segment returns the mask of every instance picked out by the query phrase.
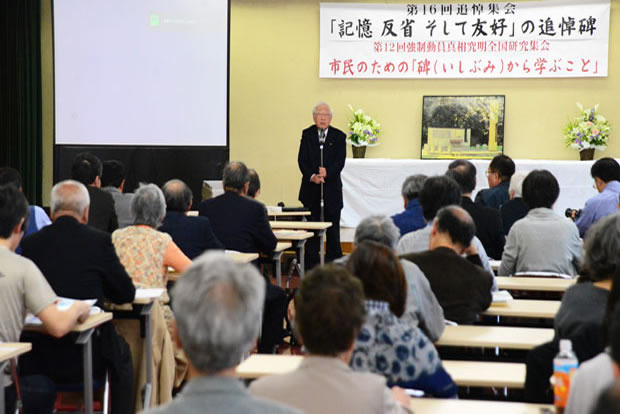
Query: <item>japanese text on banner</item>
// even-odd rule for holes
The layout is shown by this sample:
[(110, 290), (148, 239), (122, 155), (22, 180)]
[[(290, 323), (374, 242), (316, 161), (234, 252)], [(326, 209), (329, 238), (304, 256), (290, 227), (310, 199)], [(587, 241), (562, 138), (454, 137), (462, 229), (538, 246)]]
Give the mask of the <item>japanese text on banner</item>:
[(610, 0), (545, 0), (547, 1), (435, 4), (374, 4), (322, 3), (320, 27), (320, 76), (331, 78), (497, 78), (592, 77), (607, 76), (608, 63)]

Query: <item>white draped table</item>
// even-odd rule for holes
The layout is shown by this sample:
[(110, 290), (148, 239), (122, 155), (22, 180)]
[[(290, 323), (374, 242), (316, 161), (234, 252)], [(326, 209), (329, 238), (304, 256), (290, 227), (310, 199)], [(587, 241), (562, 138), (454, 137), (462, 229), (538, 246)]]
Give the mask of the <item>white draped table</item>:
[[(435, 175), (444, 174), (451, 160), (387, 159), (347, 159), (342, 173), (344, 206), (341, 216), (341, 227), (356, 227), (360, 220), (370, 215), (392, 215), (403, 210), (403, 203), (401, 195), (401, 184), (407, 176), (415, 174)], [(593, 161), (561, 161), (516, 159), (515, 162), (517, 171), (522, 170), (547, 169), (557, 178), (560, 185), (560, 195), (554, 207), (555, 211), (563, 216), (566, 208), (583, 208), (586, 200), (596, 194), (590, 172)], [(477, 169), (477, 191), (488, 187), (485, 173), (490, 160), (472, 160)]]

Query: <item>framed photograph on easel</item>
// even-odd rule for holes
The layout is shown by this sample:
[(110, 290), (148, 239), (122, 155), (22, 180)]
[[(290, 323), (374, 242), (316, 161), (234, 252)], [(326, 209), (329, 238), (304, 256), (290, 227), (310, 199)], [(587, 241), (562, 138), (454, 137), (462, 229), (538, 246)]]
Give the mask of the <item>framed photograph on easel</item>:
[(495, 156), (503, 153), (504, 139), (505, 95), (483, 95), (479, 96), (423, 96), (422, 140), (421, 159), (491, 159)]

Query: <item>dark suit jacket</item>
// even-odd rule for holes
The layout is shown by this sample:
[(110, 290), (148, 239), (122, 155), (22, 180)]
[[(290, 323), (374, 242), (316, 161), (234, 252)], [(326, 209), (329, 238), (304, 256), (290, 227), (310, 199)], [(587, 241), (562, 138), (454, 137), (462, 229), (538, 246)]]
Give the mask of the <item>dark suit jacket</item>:
[(470, 256), (465, 259), (449, 248), (440, 247), (433, 250), (417, 253), (406, 254), (401, 257), (414, 263), (420, 268), (429, 281), (431, 288), (444, 311), (445, 318), (460, 324), (470, 324), (476, 321), (478, 314), (490, 306), (492, 299), (491, 289), (493, 284), (493, 277), (486, 271), (482, 267), (479, 256)]
[(219, 241), (215, 235), (207, 217), (198, 217), (186, 216), (184, 213), (176, 211), (168, 211), (163, 221), (163, 224), (157, 229), (163, 232), (170, 234), (173, 240), (188, 258), (193, 259), (209, 249), (225, 249), (224, 245)]
[(91, 186), (86, 186), (90, 196), (89, 219), (88, 224), (94, 228), (110, 233), (119, 228), (118, 221), (115, 209), (114, 199), (109, 193), (99, 188)]
[(505, 203), (509, 200), (509, 190), (510, 180), (502, 182), (498, 185), (492, 188), (482, 190), (477, 193), (474, 201), (477, 204), (491, 208), (498, 209)]
[(206, 216), (209, 220), (216, 236), (222, 242), (226, 249), (252, 253), (262, 252), (269, 253), (276, 247), (277, 239), (270, 227), (265, 209), (261, 203), (232, 191), (226, 191), (225, 193), (215, 198), (203, 201), (198, 205), (199, 216)]
[(515, 222), (525, 217), (529, 211), (529, 207), (527, 205), (521, 197), (517, 197), (511, 200), (510, 200), (503, 205), (500, 210), (505, 235), (508, 235), (510, 229)]
[(476, 204), (468, 197), (462, 197), (462, 206), (471, 216), (476, 226), (476, 235), (481, 241), (488, 256), (497, 260), (501, 260), (501, 258), (505, 242), (505, 235), (503, 229), (501, 217), (499, 211), (495, 209), (486, 207)]
[[(109, 234), (82, 224), (72, 217), (62, 216), (53, 223), (28, 237), (22, 242), (23, 255), (31, 259), (40, 269), (57, 295), (77, 299), (97, 299), (96, 305), (102, 308), (104, 297), (115, 303), (131, 303), (135, 296), (135, 288), (130, 277), (126, 272), (116, 253)], [(81, 382), (82, 369), (81, 354), (81, 346), (74, 345), (75, 339), (68, 336), (58, 339), (45, 335), (33, 338), (33, 349), (23, 367), (34, 366), (33, 371), (44, 374), (59, 382)], [(95, 375), (101, 374), (103, 365), (119, 367), (120, 361), (115, 359), (118, 355), (119, 340), (111, 322), (103, 325), (93, 337), (93, 359)]]
[[(340, 173), (344, 167), (346, 155), (346, 136), (341, 130), (329, 125), (323, 151), (323, 165), (326, 169), (327, 175), (324, 186), (324, 194), (325, 208), (329, 210), (339, 210), (343, 207), (342, 184)], [(307, 207), (318, 207), (320, 203), (320, 185), (315, 184), (310, 181), (311, 176), (318, 173), (318, 169), (321, 165), (320, 158), (320, 149), (318, 139), (318, 130), (315, 124), (303, 131), (298, 154), (298, 164), (302, 174), (302, 179), (299, 194), (299, 200)]]

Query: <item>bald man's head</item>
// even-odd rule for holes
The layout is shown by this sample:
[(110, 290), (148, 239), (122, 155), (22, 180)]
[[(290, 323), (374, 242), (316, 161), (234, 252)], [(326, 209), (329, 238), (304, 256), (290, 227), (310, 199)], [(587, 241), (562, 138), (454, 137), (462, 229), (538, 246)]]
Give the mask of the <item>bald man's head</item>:
[(475, 225), (469, 213), (460, 207), (455, 205), (450, 205), (439, 210), (435, 219), (438, 232), (446, 234), (449, 236), (453, 244), (466, 249), (471, 243), (476, 231)]
[(182, 181), (178, 179), (172, 179), (165, 183), (162, 189), (166, 204), (166, 211), (186, 212), (191, 206), (193, 199), (193, 195), (191, 189)]

